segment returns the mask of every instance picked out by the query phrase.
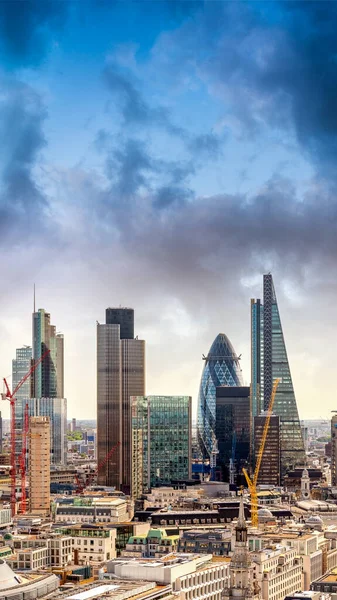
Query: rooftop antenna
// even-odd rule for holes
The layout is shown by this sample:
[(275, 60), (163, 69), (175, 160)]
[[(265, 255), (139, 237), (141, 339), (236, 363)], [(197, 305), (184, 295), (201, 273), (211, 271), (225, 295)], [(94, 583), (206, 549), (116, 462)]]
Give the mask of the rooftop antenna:
[(36, 304), (35, 299), (36, 301), (35, 296), (35, 282), (34, 284), (34, 303), (33, 301), (34, 314), (36, 311)]

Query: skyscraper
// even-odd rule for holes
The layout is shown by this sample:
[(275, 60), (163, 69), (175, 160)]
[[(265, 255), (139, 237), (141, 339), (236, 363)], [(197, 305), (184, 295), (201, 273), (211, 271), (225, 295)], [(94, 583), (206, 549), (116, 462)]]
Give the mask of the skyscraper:
[(131, 397), (132, 427), (132, 464), (133, 468), (132, 493), (133, 497), (137, 498), (145, 491), (158, 484), (168, 484), (178, 480), (183, 481), (191, 478), (192, 413), (192, 398), (187, 396), (148, 396), (148, 397)]
[(50, 421), (48, 417), (37, 416), (39, 417), (31, 417), (29, 421), (29, 485), (29, 494), (30, 514), (48, 515), (50, 512)]
[(243, 387), (239, 386), (232, 387), (222, 386), (216, 388), (216, 425), (215, 430), (219, 453), (217, 459), (217, 464), (221, 470), (222, 481), (230, 481), (230, 468), (232, 469), (233, 483), (239, 484), (243, 477), (242, 472), (242, 468), (247, 466), (249, 460), (250, 446), (250, 433), (251, 429), (250, 414), (250, 388), (246, 386)]
[[(276, 415), (271, 415), (263, 454), (263, 459), (261, 464), (257, 482), (259, 486), (262, 484), (278, 486), (280, 485), (280, 456), (280, 417)], [(259, 416), (254, 416), (254, 424), (255, 446), (257, 452), (260, 447), (264, 428), (267, 416), (267, 413), (264, 413)]]
[(239, 359), (231, 343), (225, 334), (220, 333), (215, 339), (207, 356), (203, 358), (205, 361), (201, 379), (198, 402), (197, 429), (198, 442), (202, 456), (207, 459), (210, 455), (215, 437), (216, 419), (216, 388), (220, 386), (243, 386), (242, 374), (239, 363)]
[(336, 487), (337, 483), (337, 416), (336, 414), (331, 417), (331, 482), (332, 486)]
[(113, 486), (129, 494), (131, 486), (132, 453), (131, 446), (131, 423), (130, 396), (145, 395), (145, 341), (134, 338), (134, 314), (132, 309), (124, 308), (107, 308), (106, 313), (106, 324), (97, 324), (97, 441), (98, 463), (102, 462), (113, 447), (119, 445), (98, 476), (99, 484)]
[[(15, 395), (16, 400), (15, 405), (15, 422), (18, 435), (16, 435), (16, 456), (18, 457), (21, 452), (22, 442), (22, 435), (24, 410), (27, 399), (31, 397), (32, 380), (30, 377), (21, 387)], [(23, 346), (23, 347), (16, 349), (16, 358), (12, 360), (12, 389), (14, 390), (17, 385), (30, 370), (32, 363), (32, 348), (29, 346)]]
[(56, 327), (50, 324), (50, 314), (43, 309), (39, 309), (38, 311), (33, 313), (33, 347), (32, 351), (33, 361), (38, 360), (49, 348), (50, 352), (35, 370), (33, 376), (33, 385), (32, 396), (36, 397), (63, 398), (64, 394), (64, 342), (63, 335), (56, 332)]
[(251, 384), (252, 388), (251, 404), (252, 418), (260, 414), (261, 409), (267, 410), (271, 395), (274, 381), (279, 377), (280, 381), (277, 391), (274, 404), (274, 413), (280, 417), (281, 425), (281, 472), (283, 476), (288, 469), (297, 465), (304, 464), (305, 455), (296, 401), (286, 349), (277, 301), (271, 273), (263, 276), (263, 307), (260, 300), (251, 300), (252, 362)]

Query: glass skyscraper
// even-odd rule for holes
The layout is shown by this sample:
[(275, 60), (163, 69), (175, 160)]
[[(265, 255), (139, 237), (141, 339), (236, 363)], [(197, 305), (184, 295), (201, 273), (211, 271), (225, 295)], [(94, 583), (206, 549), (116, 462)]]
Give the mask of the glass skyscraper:
[(50, 324), (50, 314), (43, 309), (39, 309), (38, 311), (33, 313), (33, 350), (32, 352), (33, 360), (38, 360), (49, 348), (50, 352), (35, 370), (33, 376), (33, 386), (32, 395), (36, 397), (52, 397), (63, 398), (64, 394), (64, 342), (63, 335), (56, 332), (56, 327)]
[(107, 308), (106, 313), (106, 324), (97, 324), (97, 440), (98, 464), (103, 461), (112, 448), (119, 444), (112, 455), (98, 475), (98, 480), (101, 485), (113, 486), (130, 494), (132, 474), (131, 439), (131, 419), (130, 396), (145, 395), (145, 341), (134, 337), (134, 314), (132, 309), (124, 308)]
[(146, 397), (131, 397), (132, 430), (132, 462), (133, 468), (132, 475), (133, 479), (132, 492), (133, 497), (137, 498), (146, 490), (157, 485), (169, 484), (175, 481), (185, 481), (191, 478), (191, 452), (192, 430), (192, 398), (187, 396), (150, 396)]
[[(16, 457), (21, 453), (22, 443), (22, 435), (24, 411), (27, 399), (30, 398), (31, 394), (32, 379), (28, 378), (15, 395), (16, 400), (15, 405), (15, 424), (18, 435), (16, 435)], [(12, 389), (14, 390), (17, 385), (27, 373), (30, 369), (32, 364), (32, 349), (29, 345), (16, 349), (16, 358), (12, 360)]]
[(197, 427), (197, 434), (200, 451), (204, 458), (209, 458), (211, 453), (216, 433), (216, 388), (220, 386), (243, 386), (243, 382), (239, 359), (231, 343), (225, 334), (220, 333), (215, 339), (207, 356), (203, 357), (205, 361), (201, 379), (198, 402)]
[(260, 300), (252, 300), (251, 304), (252, 360), (251, 367), (252, 387), (251, 404), (252, 418), (258, 415), (262, 409), (267, 411), (274, 382), (278, 377), (280, 380), (275, 399), (273, 412), (280, 417), (281, 429), (281, 474), (284, 475), (287, 470), (297, 465), (303, 465), (305, 458), (304, 446), (294, 390), (279, 312), (273, 281), (271, 273), (263, 276), (263, 307)]
[(31, 398), (27, 400), (29, 417), (49, 417), (51, 426), (50, 431), (51, 441), (50, 439), (51, 462), (54, 464), (60, 464), (65, 465), (67, 462), (67, 440), (66, 436), (67, 430), (67, 400), (64, 398)]

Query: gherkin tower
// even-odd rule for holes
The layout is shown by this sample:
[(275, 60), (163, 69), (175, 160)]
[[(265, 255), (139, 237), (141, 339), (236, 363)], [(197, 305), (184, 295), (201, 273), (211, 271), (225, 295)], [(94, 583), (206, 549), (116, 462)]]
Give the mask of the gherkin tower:
[(201, 454), (205, 458), (209, 458), (212, 449), (213, 441), (215, 435), (216, 413), (216, 388), (220, 386), (227, 386), (234, 387), (243, 385), (242, 375), (238, 358), (230, 341), (225, 334), (219, 333), (215, 339), (207, 356), (204, 357), (205, 362), (202, 374), (200, 386), (198, 402), (197, 429), (198, 442)]
[(252, 370), (251, 401), (252, 417), (256, 416), (262, 409), (267, 411), (275, 379), (280, 379), (274, 403), (273, 412), (280, 417), (281, 429), (280, 433), (281, 441), (281, 473), (282, 477), (290, 469), (298, 465), (303, 465), (305, 461), (305, 454), (296, 400), (281, 322), (273, 281), (271, 273), (263, 276), (263, 306), (259, 300), (251, 300)]

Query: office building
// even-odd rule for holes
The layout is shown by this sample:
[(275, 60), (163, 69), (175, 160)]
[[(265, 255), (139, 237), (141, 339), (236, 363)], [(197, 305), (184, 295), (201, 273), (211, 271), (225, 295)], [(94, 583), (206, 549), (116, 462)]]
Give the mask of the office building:
[(50, 453), (51, 463), (55, 465), (61, 464), (64, 465), (67, 463), (67, 440), (66, 436), (67, 418), (67, 400), (63, 398), (31, 398), (27, 401), (28, 407), (28, 411), (29, 417), (49, 417), (50, 423)]
[(267, 410), (270, 400), (274, 381), (279, 377), (280, 381), (277, 391), (274, 404), (274, 413), (280, 417), (281, 427), (281, 477), (291, 468), (297, 465), (304, 464), (305, 457), (303, 440), (292, 379), (275, 291), (271, 273), (263, 276), (263, 306), (260, 300), (251, 300), (251, 341), (252, 345), (251, 354), (251, 385), (252, 389), (251, 402), (251, 408), (252, 418), (259, 415), (261, 410)]
[(131, 397), (132, 409), (132, 497), (138, 497), (145, 491), (157, 485), (170, 483), (174, 481), (185, 481), (191, 478), (192, 398), (185, 396), (150, 396), (146, 397)]
[(217, 464), (221, 470), (221, 479), (224, 481), (230, 481), (230, 469), (233, 469), (233, 478), (232, 483), (241, 483), (242, 477), (242, 468), (248, 466), (250, 447), (250, 431), (251, 427), (250, 418), (250, 388), (244, 386), (228, 387), (222, 386), (216, 388), (216, 418), (215, 433), (218, 445), (219, 453), (217, 457)]
[(50, 512), (50, 421), (48, 417), (37, 416), (29, 419), (29, 492), (30, 514), (48, 515)]
[(331, 486), (337, 486), (337, 413), (331, 417)]
[[(22, 442), (22, 436), (24, 412), (26, 400), (31, 397), (32, 385), (32, 379), (30, 376), (15, 394), (16, 401), (15, 404), (15, 425), (17, 434), (16, 437), (16, 458), (21, 454)], [(23, 346), (23, 347), (16, 349), (16, 358), (12, 360), (12, 390), (14, 390), (19, 383), (29, 371), (32, 365), (32, 348), (29, 346)]]
[(47, 350), (51, 350), (49, 354), (35, 370), (33, 374), (32, 381), (33, 387), (31, 396), (38, 398), (44, 397), (55, 398), (63, 398), (64, 394), (64, 342), (63, 335), (56, 332), (56, 327), (50, 324), (50, 314), (43, 309), (39, 309), (38, 311), (33, 313), (33, 346), (32, 351), (33, 361), (38, 360)]
[[(258, 484), (261, 485), (280, 486), (280, 480), (281, 457), (280, 448), (280, 417), (277, 415), (271, 415), (264, 449), (263, 458), (260, 468), (258, 479)], [(255, 436), (254, 446), (257, 454), (261, 444), (263, 432), (266, 420), (266, 414), (262, 414), (259, 416), (254, 416), (254, 438)]]
[(220, 386), (242, 386), (243, 382), (239, 360), (231, 343), (225, 334), (220, 333), (215, 339), (207, 356), (202, 357), (205, 362), (203, 369), (200, 386), (198, 402), (197, 427), (197, 434), (200, 451), (203, 458), (209, 458), (212, 451), (215, 438), (216, 420), (216, 388)]
[(125, 308), (112, 309), (108, 308), (106, 312), (106, 324), (97, 324), (97, 441), (98, 463), (103, 461), (111, 450), (115, 447), (113, 454), (98, 475), (98, 482), (102, 485), (109, 485), (130, 493), (132, 476), (131, 447), (131, 421), (130, 396), (143, 396), (145, 392), (145, 341), (133, 338), (134, 330), (133, 310)]
[(111, 325), (119, 325), (120, 329), (120, 339), (134, 339), (134, 310), (130, 308), (106, 308), (106, 324)]

